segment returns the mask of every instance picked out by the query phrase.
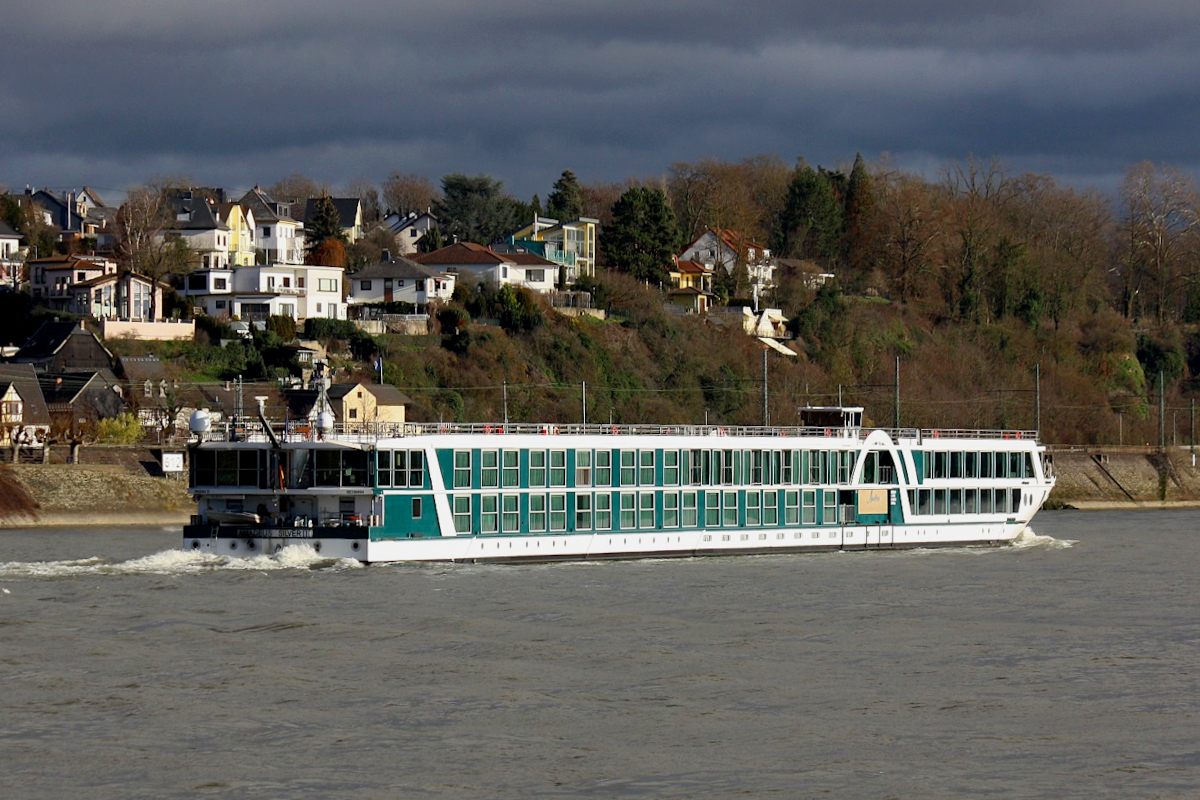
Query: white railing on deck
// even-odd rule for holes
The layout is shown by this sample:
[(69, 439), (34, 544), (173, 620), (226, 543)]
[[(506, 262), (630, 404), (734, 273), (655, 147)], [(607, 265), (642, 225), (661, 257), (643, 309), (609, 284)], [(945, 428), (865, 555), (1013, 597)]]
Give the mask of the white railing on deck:
[[(329, 433), (322, 435), (313, 424), (292, 421), (273, 425), (274, 434), (282, 441), (293, 442), (319, 440), (365, 443), (380, 439), (429, 435), (482, 435), (489, 436), (522, 435), (563, 436), (599, 435), (614, 436), (760, 437), (863, 440), (875, 430), (883, 430), (894, 441), (904, 440), (933, 444), (939, 440), (990, 439), (1036, 440), (1036, 431), (1020, 430), (825, 428), (819, 427), (777, 426), (658, 425), (638, 424), (634, 425), (510, 423), (448, 423), (426, 422), (400, 423), (337, 423)], [(245, 420), (241, 423), (228, 422), (217, 425), (203, 437), (205, 441), (267, 441), (266, 433), (259, 420)]]

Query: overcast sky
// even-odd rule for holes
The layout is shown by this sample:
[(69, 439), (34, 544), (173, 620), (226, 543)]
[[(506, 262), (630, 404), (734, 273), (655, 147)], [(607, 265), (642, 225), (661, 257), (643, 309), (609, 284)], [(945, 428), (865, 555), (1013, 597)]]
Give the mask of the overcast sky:
[(763, 152), (828, 166), (889, 152), (900, 165), (929, 174), (970, 154), (999, 157), (1011, 171), (1045, 172), (1071, 184), (1114, 188), (1128, 165), (1146, 159), (1194, 171), (1200, 164), (1200, 4), (1193, 0), (690, 0), (444, 0), (420, 3), (374, 0), (55, 0), (38, 3), (6, 0), (4, 69), (0, 70), (0, 182), (16, 190), (25, 186), (124, 188), (157, 176), (186, 174), (199, 184), (241, 189), (299, 172), (336, 187), (358, 177), (378, 182), (395, 169), (437, 179), (449, 172), (488, 173), (521, 198), (546, 194), (563, 168), (590, 182), (662, 175), (672, 163), (712, 156), (732, 160)]

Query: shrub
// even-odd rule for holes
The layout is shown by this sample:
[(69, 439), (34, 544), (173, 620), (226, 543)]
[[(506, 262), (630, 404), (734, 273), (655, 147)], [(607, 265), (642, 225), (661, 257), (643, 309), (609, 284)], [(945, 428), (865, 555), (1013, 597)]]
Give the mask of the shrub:
[(96, 427), (98, 441), (104, 443), (127, 445), (136, 444), (141, 441), (145, 434), (145, 430), (135, 415), (128, 413), (123, 413), (114, 418), (107, 418), (99, 420)]

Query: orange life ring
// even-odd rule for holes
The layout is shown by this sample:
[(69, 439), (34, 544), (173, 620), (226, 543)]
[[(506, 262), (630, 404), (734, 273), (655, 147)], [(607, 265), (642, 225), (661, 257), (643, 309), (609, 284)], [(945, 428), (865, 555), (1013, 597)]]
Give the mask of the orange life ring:
[(492, 430), (492, 426), (489, 424), (490, 425), (485, 425), (485, 434), (491, 434)]
[(617, 425), (613, 425), (611, 428), (611, 434), (614, 435), (618, 435), (619, 431)]
[(940, 437), (940, 433), (938, 430), (934, 430), (932, 434), (933, 438), (938, 438)]
[(1022, 433), (1019, 431), (1018, 430), (1015, 434), (1015, 438), (1019, 439), (1022, 438)]
[(831, 429), (829, 428), (825, 428), (824, 432), (824, 436), (826, 437), (830, 437), (831, 435)]

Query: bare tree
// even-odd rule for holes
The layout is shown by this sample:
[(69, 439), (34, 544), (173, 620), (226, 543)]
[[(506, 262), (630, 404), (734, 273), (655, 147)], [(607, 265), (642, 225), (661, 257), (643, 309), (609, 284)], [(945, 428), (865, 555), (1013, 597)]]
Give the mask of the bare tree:
[(403, 215), (412, 211), (423, 212), (427, 210), (440, 198), (441, 194), (434, 182), (425, 176), (414, 173), (402, 173), (395, 170), (382, 184), (383, 202), (388, 211)]
[(321, 196), (329, 188), (309, 177), (299, 173), (293, 173), (271, 185), (264, 190), (266, 194), (278, 201), (301, 203), (309, 199)]
[(1126, 316), (1133, 316), (1144, 304), (1160, 323), (1173, 314), (1172, 303), (1178, 299), (1185, 277), (1193, 274), (1196, 249), (1198, 195), (1195, 179), (1168, 165), (1157, 169), (1151, 162), (1142, 162), (1130, 168), (1122, 185), (1120, 194), (1125, 213), (1124, 230), (1126, 241), (1125, 263), (1127, 272), (1124, 304)]
[[(165, 191), (149, 186), (130, 188), (127, 200), (118, 211), (115, 228), (115, 247), (118, 258), (124, 267), (150, 278), (157, 283), (170, 273), (188, 271), (193, 254), (186, 243), (174, 230), (174, 222)], [(151, 319), (158, 319), (157, 292), (151, 291)]]
[(377, 222), (380, 218), (380, 197), (378, 189), (373, 182), (365, 178), (358, 178), (350, 181), (345, 188), (346, 197), (357, 197), (361, 203), (364, 226)]

